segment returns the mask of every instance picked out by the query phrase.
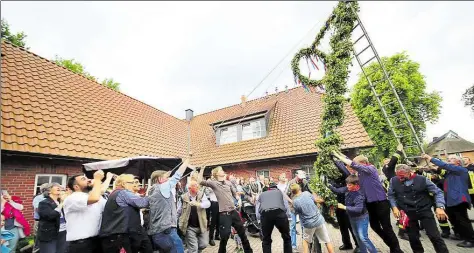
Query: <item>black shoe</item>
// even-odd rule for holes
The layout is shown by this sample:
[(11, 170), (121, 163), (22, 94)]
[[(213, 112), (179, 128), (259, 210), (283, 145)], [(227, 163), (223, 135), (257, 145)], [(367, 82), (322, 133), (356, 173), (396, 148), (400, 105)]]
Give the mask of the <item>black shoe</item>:
[(343, 245), (339, 247), (339, 250), (349, 250), (353, 249), (353, 246), (351, 245)]
[(209, 245), (213, 246), (217, 245), (216, 244), (214, 240), (210, 240), (209, 243)]
[(409, 238), (407, 234), (405, 233), (401, 234), (399, 234), (399, 238), (405, 240), (409, 240)]
[(359, 247), (356, 247), (353, 252), (354, 253), (360, 253), (360, 251)]
[(469, 248), (474, 248), (474, 243), (472, 242), (467, 241), (463, 241), (463, 242), (457, 244), (458, 247)]
[(459, 234), (453, 234), (455, 235), (451, 235), (449, 238), (449, 239), (454, 240), (461, 241), (462, 239)]
[(450, 232), (442, 232), (441, 235), (441, 237), (446, 239), (450, 237)]

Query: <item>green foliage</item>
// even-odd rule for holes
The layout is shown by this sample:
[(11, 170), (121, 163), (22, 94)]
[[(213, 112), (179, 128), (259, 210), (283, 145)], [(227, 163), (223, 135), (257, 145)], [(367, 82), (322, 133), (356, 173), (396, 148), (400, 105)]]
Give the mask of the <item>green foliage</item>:
[[(98, 79), (87, 72), (82, 64), (73, 59), (64, 59), (57, 56), (56, 56), (54, 60), (54, 62), (60, 66), (64, 67), (77, 74), (81, 75), (90, 80), (98, 83)], [(114, 81), (113, 78), (105, 78), (101, 83), (101, 84), (114, 90), (119, 91), (120, 83)]]
[(30, 48), (26, 46), (25, 38), (28, 36), (23, 33), (25, 32), (20, 32), (15, 34), (11, 32), (10, 27), (10, 26), (6, 20), (2, 19), (1, 20), (1, 36), (2, 40), (5, 40), (11, 43), (16, 46), (21, 47), (28, 49)]
[[(325, 104), (320, 132), (321, 135), (316, 144), (318, 148), (318, 156), (314, 165), (315, 171), (315, 175), (311, 181), (311, 185), (318, 195), (325, 199), (326, 203), (330, 205), (337, 204), (335, 196), (327, 187), (322, 177), (327, 178), (338, 178), (340, 174), (335, 167), (331, 158), (332, 151), (339, 150), (342, 143), (342, 137), (336, 132), (336, 128), (342, 126), (344, 118), (344, 106), (345, 100), (344, 95), (347, 90), (347, 83), (352, 54), (352, 50), (351, 33), (357, 19), (357, 14), (350, 9), (352, 7), (358, 13), (359, 7), (357, 1), (347, 2), (341, 1), (337, 5), (332, 14), (316, 37), (310, 48), (301, 49), (294, 57), (291, 64), (294, 76), (301, 81), (304, 85), (313, 86), (320, 86), (324, 84), (326, 92), (323, 100)], [(299, 68), (300, 59), (304, 57), (307, 59), (312, 56), (319, 57), (325, 63), (326, 69), (326, 74), (322, 80), (312, 80), (301, 75)], [(331, 28), (335, 31), (329, 41), (332, 50), (330, 54), (326, 54), (316, 49), (324, 35)]]
[(462, 96), (462, 100), (464, 101), (465, 105), (466, 106), (470, 106), (472, 111), (474, 111), (474, 85), (473, 85), (465, 91), (465, 92)]
[[(438, 92), (426, 92), (426, 82), (423, 75), (419, 71), (419, 64), (409, 59), (409, 56), (405, 52), (394, 55), (388, 58), (384, 57), (382, 60), (409, 117), (420, 140), (425, 137), (426, 126), (426, 122), (435, 123), (439, 117), (442, 99)], [(356, 114), (361, 121), (371, 138), (377, 146), (370, 150), (370, 156), (378, 161), (394, 152), (397, 145), (397, 140), (391, 131), (387, 122), (370, 88), (367, 80), (362, 73), (359, 76), (359, 80), (355, 85), (351, 93), (351, 102)], [(396, 128), (396, 134), (400, 136), (408, 135), (400, 140), (406, 146), (415, 145), (409, 126), (405, 124), (406, 120), (402, 114), (391, 118), (394, 125), (401, 125)], [(363, 69), (370, 73), (376, 71), (371, 75), (372, 81), (377, 83), (376, 88), (377, 93), (380, 94), (390, 88), (389, 83), (383, 79), (383, 73), (376, 61)], [(401, 111), (394, 94), (390, 92), (383, 95), (381, 98), (382, 103), (386, 105), (386, 109), (388, 116)], [(415, 148), (407, 150), (407, 155), (417, 154), (419, 150)]]

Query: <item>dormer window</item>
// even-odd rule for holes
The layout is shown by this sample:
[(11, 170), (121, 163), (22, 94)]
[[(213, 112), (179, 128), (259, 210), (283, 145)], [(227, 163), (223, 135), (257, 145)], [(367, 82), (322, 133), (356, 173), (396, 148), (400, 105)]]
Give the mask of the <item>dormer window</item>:
[(222, 126), (216, 129), (216, 141), (218, 145), (222, 145), (236, 142), (260, 138), (265, 137), (267, 133), (266, 124), (266, 117), (258, 117), (260, 118), (255, 118), (241, 122), (237, 121), (229, 124), (225, 126)]
[(238, 141), (237, 130), (237, 125), (233, 125), (235, 126), (230, 126), (219, 129), (220, 133), (220, 144), (226, 144), (236, 142)]

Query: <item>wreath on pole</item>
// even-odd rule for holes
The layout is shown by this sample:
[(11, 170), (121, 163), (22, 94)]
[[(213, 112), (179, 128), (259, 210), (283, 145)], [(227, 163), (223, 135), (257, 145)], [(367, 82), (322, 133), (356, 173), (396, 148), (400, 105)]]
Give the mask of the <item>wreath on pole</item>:
[[(308, 86), (323, 88), (326, 92), (323, 98), (324, 104), (324, 108), (320, 132), (321, 136), (316, 143), (318, 150), (317, 160), (314, 164), (315, 174), (311, 181), (311, 185), (318, 195), (324, 199), (328, 205), (338, 205), (335, 196), (328, 188), (324, 178), (336, 179), (341, 175), (334, 165), (331, 156), (333, 151), (339, 151), (342, 143), (342, 137), (336, 132), (336, 128), (342, 126), (344, 118), (344, 106), (345, 100), (344, 95), (347, 91), (347, 84), (352, 55), (353, 57), (351, 35), (355, 24), (357, 20), (357, 14), (359, 7), (357, 1), (340, 1), (317, 35), (310, 47), (301, 49), (294, 57), (291, 63), (292, 70), (295, 78), (295, 83), (300, 84), (307, 89)], [(316, 67), (315, 61), (321, 60), (325, 67), (325, 76), (320, 80), (314, 80), (302, 75), (299, 67), (301, 59), (305, 59)], [(317, 49), (326, 32), (332, 28), (333, 32), (329, 42), (331, 49), (331, 53), (325, 53)]]

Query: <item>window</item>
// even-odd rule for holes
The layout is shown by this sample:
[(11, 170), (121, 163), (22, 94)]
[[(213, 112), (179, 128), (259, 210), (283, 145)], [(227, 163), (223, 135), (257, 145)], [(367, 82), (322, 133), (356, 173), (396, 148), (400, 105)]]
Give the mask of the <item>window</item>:
[(242, 140), (248, 140), (263, 137), (265, 130), (261, 121), (254, 121), (248, 123), (242, 124)]
[(265, 116), (260, 118), (244, 122), (239, 122), (233, 125), (227, 126), (220, 128), (216, 131), (216, 136), (217, 134), (216, 140), (217, 144), (221, 145), (235, 142), (254, 139), (264, 137), (266, 136), (266, 120)]
[(298, 169), (294, 169), (292, 175), (293, 173), (293, 179), (296, 175), (296, 172), (299, 170), (305, 171), (307, 176), (311, 177), (310, 178), (314, 176), (314, 170), (313, 165), (303, 165)]
[(237, 126), (231, 126), (221, 129), (220, 130), (220, 144), (225, 144), (230, 143), (237, 142), (238, 138), (237, 137)]
[(35, 177), (35, 184), (34, 195), (38, 195), (36, 194), (39, 193), (39, 188), (42, 184), (47, 183), (58, 183), (65, 187), (66, 185), (66, 181), (67, 177), (66, 175), (54, 174), (37, 174)]
[(256, 175), (257, 179), (260, 175), (262, 175), (266, 178), (269, 178), (270, 176), (270, 171), (268, 170), (258, 170), (260, 171), (256, 171)]

